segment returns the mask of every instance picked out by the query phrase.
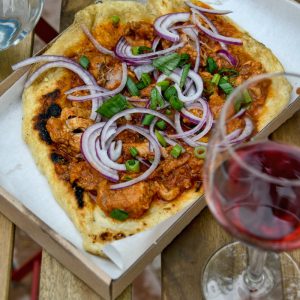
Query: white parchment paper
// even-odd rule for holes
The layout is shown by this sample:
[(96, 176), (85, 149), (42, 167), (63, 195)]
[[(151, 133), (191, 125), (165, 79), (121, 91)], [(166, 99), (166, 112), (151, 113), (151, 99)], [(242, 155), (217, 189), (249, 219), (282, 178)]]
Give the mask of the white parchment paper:
[[(21, 102), (21, 96), (24, 79), (24, 75), (15, 85), (0, 98), (0, 126), (1, 130), (0, 139), (0, 185), (20, 201), (50, 227), (72, 243), (100, 268), (112, 278), (115, 279), (122, 275), (132, 264), (140, 258), (151, 245), (156, 243), (161, 234), (171, 227), (174, 223), (184, 212), (172, 217), (153, 229), (113, 243), (105, 248), (105, 252), (112, 260), (108, 260), (88, 254), (83, 250), (81, 238), (74, 226), (53, 198), (46, 180), (37, 169), (29, 151), (21, 138), (21, 121), (22, 117)], [(299, 33), (300, 23), (300, 5), (288, 0), (206, 0), (217, 4), (219, 9), (229, 9), (235, 11), (230, 17), (257, 39), (270, 48), (281, 61), (287, 70), (300, 73), (300, 37)]]

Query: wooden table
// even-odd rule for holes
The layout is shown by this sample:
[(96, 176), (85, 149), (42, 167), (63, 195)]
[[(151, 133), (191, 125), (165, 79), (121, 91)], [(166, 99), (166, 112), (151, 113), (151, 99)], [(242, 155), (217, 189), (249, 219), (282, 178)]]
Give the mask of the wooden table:
[[(218, 249), (233, 240), (215, 221), (207, 208), (202, 213), (197, 216), (191, 223), (162, 253), (162, 299), (176, 300), (177, 299), (191, 299), (193, 300), (202, 299), (200, 285), (202, 272), (208, 258)], [(102, 299), (98, 295), (47, 253), (45, 249), (43, 251), (40, 284), (40, 299)], [(8, 297), (14, 239), (14, 225), (0, 213), (0, 299), (7, 299)], [(300, 126), (300, 111), (273, 134), (273, 138), (277, 140), (291, 142), (300, 144), (297, 128)], [(9, 61), (11, 64), (31, 55), (32, 43), (32, 34), (17, 46), (5, 52), (0, 53), (0, 61)], [(75, 12), (94, 1), (88, 0), (75, 1), (73, 0), (62, 0), (61, 25), (61, 30), (67, 27), (72, 21)], [(118, 299), (132, 299), (131, 286), (129, 286)], [(300, 263), (300, 251), (296, 251), (290, 254)], [(3, 77), (9, 75), (10, 69), (0, 69), (0, 72)], [(290, 270), (284, 270), (286, 273)]]

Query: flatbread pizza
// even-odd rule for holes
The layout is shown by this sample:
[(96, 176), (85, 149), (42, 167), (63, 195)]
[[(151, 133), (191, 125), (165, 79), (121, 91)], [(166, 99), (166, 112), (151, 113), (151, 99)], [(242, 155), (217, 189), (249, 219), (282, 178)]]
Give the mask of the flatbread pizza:
[[(84, 248), (91, 253), (103, 255), (102, 249), (105, 244), (143, 231), (156, 225), (198, 199), (203, 194), (202, 183), (202, 171), (207, 143), (214, 123), (226, 99), (233, 89), (252, 76), (267, 72), (282, 71), (283, 67), (270, 50), (247, 34), (226, 16), (229, 12), (215, 10), (199, 1), (180, 1), (149, 0), (146, 4), (129, 1), (107, 1), (89, 6), (77, 14), (74, 22), (53, 44), (42, 56), (29, 59), (15, 66), (16, 68), (36, 62), (27, 81), (23, 96), (23, 136), (30, 149), (38, 167), (48, 179), (54, 197), (72, 220), (82, 235)], [(247, 126), (245, 119), (250, 120), (253, 128), (251, 136), (262, 129), (286, 104), (289, 98), (289, 84), (282, 81), (280, 91), (274, 88), (274, 83), (266, 81), (250, 90), (234, 109), (229, 131), (243, 133)], [(232, 144), (239, 137), (232, 134)]]

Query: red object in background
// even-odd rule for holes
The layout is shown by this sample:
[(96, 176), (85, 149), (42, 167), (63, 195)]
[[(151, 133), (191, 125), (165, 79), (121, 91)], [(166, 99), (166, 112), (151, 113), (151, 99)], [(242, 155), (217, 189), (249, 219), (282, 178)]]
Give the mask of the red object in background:
[(13, 270), (12, 275), (12, 280), (15, 281), (19, 281), (23, 279), (28, 273), (32, 272), (31, 296), (31, 300), (38, 300), (39, 292), (39, 286), (40, 272), (41, 264), (42, 252), (40, 251), (34, 256), (20, 267), (21, 268), (15, 269)]
[(55, 38), (58, 34), (58, 33), (51, 25), (46, 22), (44, 18), (41, 17), (37, 24), (35, 28), (35, 34), (36, 34), (47, 44)]

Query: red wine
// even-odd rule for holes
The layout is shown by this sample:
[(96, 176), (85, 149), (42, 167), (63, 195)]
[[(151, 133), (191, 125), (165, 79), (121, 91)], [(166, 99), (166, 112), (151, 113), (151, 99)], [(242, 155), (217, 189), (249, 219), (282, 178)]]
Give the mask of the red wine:
[[(279, 144), (272, 142), (265, 142), (263, 143), (256, 143), (245, 146), (237, 150), (236, 154), (241, 158), (243, 162), (250, 166), (258, 172), (271, 176), (280, 181), (274, 184), (274, 181), (259, 177), (255, 173), (248, 170), (242, 166), (232, 157), (223, 163), (215, 172), (213, 176), (214, 187), (208, 194), (208, 198), (215, 214), (218, 219), (231, 233), (239, 238), (262, 247), (269, 248), (276, 250), (287, 250), (300, 247), (300, 187), (286, 183), (292, 180), (300, 180), (300, 150), (295, 147)], [(285, 183), (281, 179), (288, 179)]]

